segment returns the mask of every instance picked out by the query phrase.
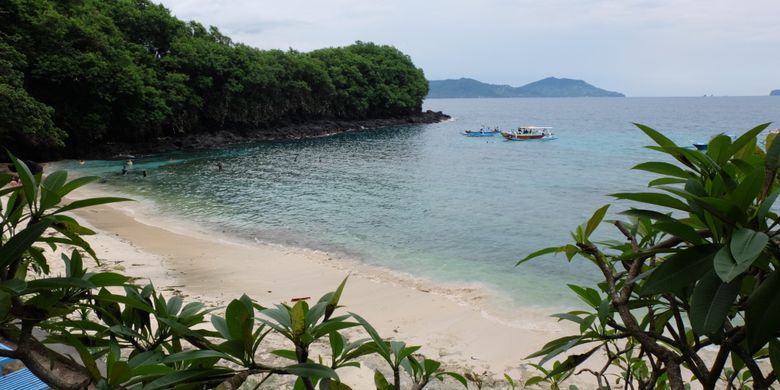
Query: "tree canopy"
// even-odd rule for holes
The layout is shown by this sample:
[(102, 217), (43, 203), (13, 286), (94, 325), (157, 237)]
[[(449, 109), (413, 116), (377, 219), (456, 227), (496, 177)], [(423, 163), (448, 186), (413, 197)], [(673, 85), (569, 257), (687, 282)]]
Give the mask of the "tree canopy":
[(0, 126), (0, 142), (17, 150), (28, 150), (32, 147), (51, 149), (67, 145), (72, 150), (83, 150), (98, 142), (130, 142), (149, 141), (159, 137), (227, 129), (240, 131), (269, 128), (286, 123), (324, 118), (355, 119), (401, 116), (419, 112), (428, 87), (422, 71), (416, 68), (409, 57), (393, 47), (360, 42), (346, 47), (321, 49), (309, 53), (275, 50), (261, 50), (234, 42), (216, 28), (177, 19), (164, 7), (147, 0), (77, 1), (11, 0), (0, 6)]

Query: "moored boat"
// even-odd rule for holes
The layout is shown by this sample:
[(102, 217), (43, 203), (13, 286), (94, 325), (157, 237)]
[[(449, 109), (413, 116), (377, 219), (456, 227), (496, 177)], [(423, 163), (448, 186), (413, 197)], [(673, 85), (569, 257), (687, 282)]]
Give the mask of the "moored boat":
[(547, 140), (558, 139), (553, 134), (550, 127), (528, 126), (520, 127), (515, 131), (507, 131), (501, 132), (502, 136), (507, 140), (517, 141), (538, 140)]
[(492, 136), (496, 135), (500, 133), (500, 129), (496, 128), (492, 130), (488, 129), (489, 130), (481, 129), (477, 131), (473, 130), (464, 130), (463, 134), (470, 137), (483, 137)]

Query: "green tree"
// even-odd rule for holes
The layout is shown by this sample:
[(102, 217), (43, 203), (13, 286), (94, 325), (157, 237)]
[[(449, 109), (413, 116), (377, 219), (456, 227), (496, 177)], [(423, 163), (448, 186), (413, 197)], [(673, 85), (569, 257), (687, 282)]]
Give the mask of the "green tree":
[(37, 147), (50, 147), (54, 148), (64, 146), (65, 133), (54, 125), (52, 119), (53, 109), (38, 101), (27, 93), (23, 86), (23, 75), (21, 71), (26, 65), (25, 57), (6, 42), (0, 40), (0, 144), (19, 150), (28, 151)]
[(540, 365), (575, 347), (580, 349), (531, 382), (543, 381), (565, 372), (571, 372), (593, 355), (602, 355), (607, 359), (602, 369), (581, 369), (595, 375), (601, 387), (607, 388), (610, 376), (614, 376), (627, 387), (683, 389), (688, 377), (706, 389), (719, 387), (768, 389), (776, 381), (780, 366), (780, 243), (778, 239), (780, 220), (773, 206), (780, 192), (777, 175), (780, 158), (780, 142), (768, 141), (766, 152), (757, 146), (757, 137), (769, 124), (764, 124), (747, 132), (735, 140), (723, 135), (713, 138), (705, 153), (678, 146), (657, 131), (642, 125), (636, 125), (657, 144), (650, 149), (663, 153), (672, 160), (641, 163), (633, 168), (660, 175), (649, 183), (650, 191), (613, 194), (614, 198), (636, 202), (637, 206), (619, 213), (629, 219), (609, 221), (624, 239), (599, 242), (591, 241), (591, 235), (604, 220), (608, 206), (598, 209), (593, 217), (573, 233), (574, 243), (537, 251), (519, 262), (551, 253), (564, 253), (569, 260), (577, 256), (586, 259), (600, 271), (603, 280), (595, 286), (569, 286), (587, 305), (589, 309), (556, 314), (557, 318), (575, 323), (580, 333), (551, 341), (531, 357), (541, 357)]
[[(60, 2), (49, 0), (10, 0), (0, 5), (0, 36), (8, 47), (21, 56), (11, 56), (14, 82), (3, 88), (3, 95), (19, 113), (5, 115), (4, 129), (11, 129), (29, 144), (48, 145), (46, 135), (51, 135), (51, 145), (60, 145), (64, 138), (55, 129), (67, 132), (67, 146), (72, 150), (92, 149), (96, 142), (149, 142), (159, 137), (220, 130), (257, 131), (293, 122), (330, 118), (351, 119), (403, 116), (418, 113), (427, 90), (427, 83), (421, 70), (414, 67), (409, 57), (392, 47), (359, 42), (343, 48), (331, 48), (308, 53), (274, 50), (264, 51), (235, 43), (216, 28), (178, 20), (167, 9), (148, 0), (84, 1)], [(23, 121), (22, 117), (32, 117), (35, 121)]]

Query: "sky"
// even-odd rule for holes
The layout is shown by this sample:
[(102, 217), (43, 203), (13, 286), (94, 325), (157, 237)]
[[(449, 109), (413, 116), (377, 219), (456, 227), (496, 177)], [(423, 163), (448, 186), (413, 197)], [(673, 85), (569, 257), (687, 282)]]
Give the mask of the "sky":
[(780, 88), (780, 0), (483, 0), (479, 1), (437, 0), (335, 0), (323, 1), (279, 0), (161, 0), (179, 18), (217, 27), (235, 41), (263, 49), (291, 49), (307, 51), (325, 47), (344, 46), (359, 41), (392, 45), (410, 56), (430, 80), (470, 77), (488, 83), (519, 86), (550, 76), (584, 80), (598, 87), (632, 96), (761, 96)]

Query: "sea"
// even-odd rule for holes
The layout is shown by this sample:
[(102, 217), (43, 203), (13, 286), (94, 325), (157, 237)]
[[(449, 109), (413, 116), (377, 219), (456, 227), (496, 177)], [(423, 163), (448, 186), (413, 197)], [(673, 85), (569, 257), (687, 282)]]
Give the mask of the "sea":
[[(690, 146), (693, 141), (705, 141), (720, 133), (738, 135), (764, 122), (780, 122), (780, 97), (679, 97), (671, 98), (562, 98), (428, 99), (423, 107), (453, 116), (447, 122), (362, 130), (314, 139), (258, 143), (219, 149), (137, 156), (128, 175), (121, 175), (124, 159), (86, 162), (62, 161), (54, 166), (101, 178), (101, 186), (153, 204), (160, 213), (244, 239), (322, 251), (448, 285), (487, 288), (517, 306), (570, 307), (577, 303), (567, 284), (591, 285), (599, 280), (596, 268), (585, 259), (547, 256), (516, 266), (517, 261), (537, 249), (573, 242), (570, 233), (602, 205), (612, 204), (607, 218), (621, 218), (618, 213), (631, 205), (609, 197), (614, 192), (643, 191), (654, 175), (631, 169), (642, 161), (667, 161), (662, 155), (645, 147), (653, 142), (632, 124), (642, 123), (660, 131), (680, 145)], [(495, 137), (464, 137), (462, 131), (484, 127), (507, 129), (531, 125), (552, 127), (557, 140), (517, 142)], [(613, 226), (605, 224), (595, 233), (598, 239), (621, 238)]]

